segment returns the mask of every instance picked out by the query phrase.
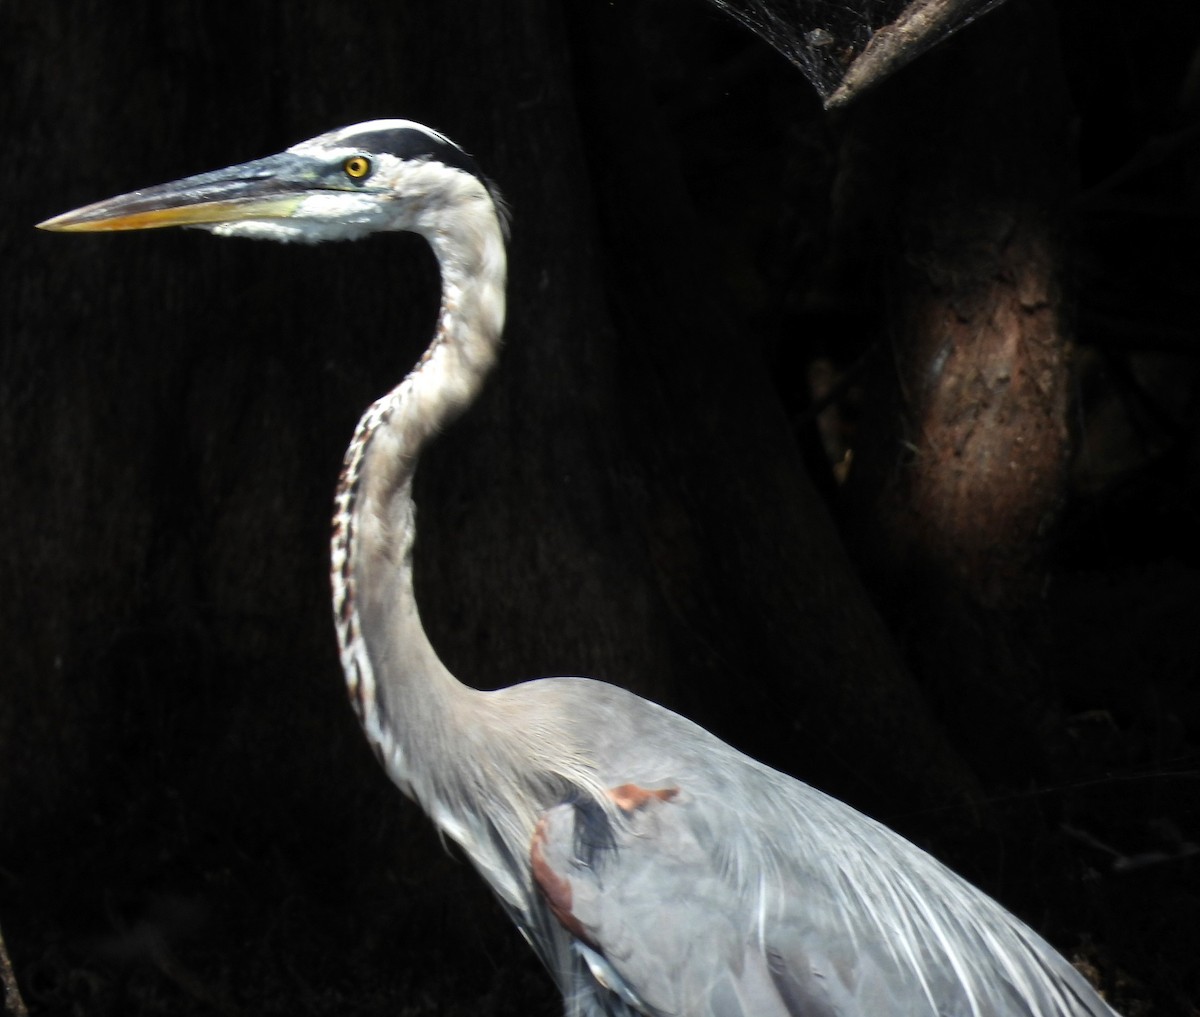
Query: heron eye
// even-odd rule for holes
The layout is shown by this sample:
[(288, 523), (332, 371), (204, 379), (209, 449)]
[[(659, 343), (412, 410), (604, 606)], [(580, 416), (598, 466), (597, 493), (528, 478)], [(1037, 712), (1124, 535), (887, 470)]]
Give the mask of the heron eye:
[(372, 166), (370, 161), (366, 156), (356, 155), (346, 159), (343, 165), (343, 169), (346, 175), (351, 179), (357, 181), (363, 180), (370, 174)]

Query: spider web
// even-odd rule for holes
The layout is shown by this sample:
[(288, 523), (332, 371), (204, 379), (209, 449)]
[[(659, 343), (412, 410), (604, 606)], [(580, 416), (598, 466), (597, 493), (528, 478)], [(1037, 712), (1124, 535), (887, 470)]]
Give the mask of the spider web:
[(842, 105), (967, 24), (1003, 2), (999, 0), (789, 0), (711, 0), (717, 6), (761, 36), (801, 69), (829, 107)]

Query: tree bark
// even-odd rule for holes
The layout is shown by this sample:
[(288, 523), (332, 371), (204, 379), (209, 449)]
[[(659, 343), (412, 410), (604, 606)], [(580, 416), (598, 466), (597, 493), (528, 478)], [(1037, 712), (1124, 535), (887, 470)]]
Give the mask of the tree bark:
[(0, 987), (3, 991), (4, 1013), (9, 1017), (28, 1017), (28, 1012), (21, 994), (11, 959), (4, 939), (2, 930), (0, 930)]
[(944, 49), (896, 80), (896, 91), (851, 121), (850, 134), (875, 152), (880, 172), (871, 178), (885, 191), (883, 233), (889, 242), (891, 327), (865, 402), (867, 408), (851, 484), (858, 540), (878, 594), (947, 730), (964, 733), (958, 748), (987, 773), (1003, 772), (1016, 757), (1034, 772), (1045, 762), (1041, 731), (1055, 699), (1054, 677), (1036, 662), (1044, 657), (1042, 620), (1049, 540), (1063, 502), (1070, 445), (1068, 420), (1070, 349), (1062, 283), (1063, 217), (1073, 182), (1069, 105), (1058, 64), (1051, 14), (1042, 6), (1015, 2), (952, 40)]

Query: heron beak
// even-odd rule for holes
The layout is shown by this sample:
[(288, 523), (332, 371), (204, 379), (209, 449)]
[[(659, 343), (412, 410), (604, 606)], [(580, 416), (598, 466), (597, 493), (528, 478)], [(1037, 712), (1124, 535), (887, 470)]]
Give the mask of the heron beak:
[(291, 217), (307, 195), (315, 189), (309, 161), (289, 153), (278, 155), (120, 195), (51, 218), (37, 224), (38, 228), (53, 231), (84, 232), (137, 230), (178, 226), (203, 226), (242, 220), (285, 219)]

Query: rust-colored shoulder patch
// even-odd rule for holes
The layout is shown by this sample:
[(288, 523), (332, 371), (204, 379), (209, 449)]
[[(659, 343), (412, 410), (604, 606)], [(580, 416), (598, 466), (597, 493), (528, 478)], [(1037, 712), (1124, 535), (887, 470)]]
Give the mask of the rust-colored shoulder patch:
[(679, 788), (675, 787), (660, 789), (646, 789), (630, 782), (607, 790), (608, 796), (623, 812), (630, 813), (640, 810), (653, 801), (666, 802), (673, 800), (679, 793)]
[(538, 820), (533, 836), (530, 853), (532, 876), (555, 918), (572, 935), (591, 946), (590, 940), (581, 924), (572, 912), (573, 895), (569, 881), (556, 873), (545, 859), (543, 849), (546, 839), (546, 818)]

